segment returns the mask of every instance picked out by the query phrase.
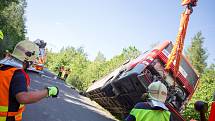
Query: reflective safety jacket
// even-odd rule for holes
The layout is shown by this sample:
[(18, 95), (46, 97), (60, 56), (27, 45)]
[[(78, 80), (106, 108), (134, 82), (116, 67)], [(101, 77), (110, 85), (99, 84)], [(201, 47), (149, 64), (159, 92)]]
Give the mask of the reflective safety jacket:
[[(24, 105), (20, 105), (18, 110), (15, 112), (10, 112), (8, 111), (9, 107), (9, 92), (10, 94), (9, 90), (11, 82), (11, 80), (15, 71), (18, 69), (14, 67), (12, 67), (10, 68), (5, 70), (1, 70), (0, 68), (0, 121), (6, 121), (7, 117), (13, 116), (11, 117), (15, 116), (15, 120), (17, 121), (21, 121), (22, 119), (22, 113), (24, 110)], [(30, 79), (29, 79), (28, 75), (23, 71), (25, 70), (22, 70), (26, 78), (26, 84), (29, 84)]]
[(130, 112), (130, 116), (131, 115), (135, 116), (136, 120), (137, 121), (170, 121), (170, 112), (165, 110), (157, 110), (141, 109), (135, 109), (135, 108)]
[(173, 121), (172, 118), (171, 112), (167, 110), (166, 110), (163, 108), (156, 106), (152, 106), (154, 105), (150, 102), (140, 102), (136, 104), (134, 108), (133, 108), (128, 116), (125, 120), (128, 121)]

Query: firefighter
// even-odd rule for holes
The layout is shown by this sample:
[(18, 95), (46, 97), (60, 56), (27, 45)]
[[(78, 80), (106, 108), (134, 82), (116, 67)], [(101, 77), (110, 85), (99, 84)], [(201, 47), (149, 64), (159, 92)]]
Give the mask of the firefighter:
[(68, 76), (71, 72), (69, 68), (65, 70), (64, 75), (64, 80), (65, 82)]
[(148, 94), (149, 100), (146, 102), (141, 102), (137, 103), (133, 109), (131, 111), (129, 115), (126, 119), (126, 121), (172, 121), (172, 117), (170, 111), (167, 110), (169, 109), (165, 106), (164, 102), (165, 103), (167, 96), (167, 89), (165, 85), (159, 81), (155, 82), (152, 82), (148, 87)]
[(59, 79), (63, 79), (60, 77), (62, 77), (62, 73), (64, 72), (64, 66), (60, 66), (58, 70), (59, 70), (58, 77)]
[(30, 79), (28, 75), (25, 71), (32, 63), (36, 58), (38, 53), (39, 49), (33, 42), (29, 41), (20, 41), (16, 46), (10, 58), (4, 58), (4, 59), (0, 61), (0, 114), (0, 121), (21, 121), (22, 119), (22, 113), (24, 110), (24, 104), (29, 104), (34, 103), (44, 98), (49, 97), (57, 97), (59, 91), (57, 87), (53, 86), (47, 87), (41, 90), (33, 91), (28, 91), (28, 90), (30, 83)]

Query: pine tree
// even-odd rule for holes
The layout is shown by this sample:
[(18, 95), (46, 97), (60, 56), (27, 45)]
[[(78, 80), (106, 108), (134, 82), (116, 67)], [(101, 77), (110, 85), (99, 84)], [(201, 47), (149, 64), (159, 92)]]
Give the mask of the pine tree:
[(130, 46), (127, 48), (123, 48), (123, 52), (121, 53), (126, 57), (124, 58), (131, 60), (129, 59), (134, 59), (138, 57), (139, 56), (141, 52), (134, 46)]
[[(187, 51), (187, 55), (193, 66), (198, 72), (200, 75), (200, 81), (196, 90), (194, 94), (186, 107), (186, 108), (183, 114), (186, 119), (189, 120), (193, 118), (194, 119), (198, 120), (200, 119), (199, 114), (195, 111), (194, 110), (194, 103), (199, 100), (207, 102), (210, 105), (212, 101), (212, 95), (214, 90), (215, 84), (214, 80), (215, 68), (213, 64), (208, 67), (207, 66), (206, 60), (208, 56), (206, 51), (203, 47), (203, 43), (205, 38), (203, 37), (201, 32), (199, 32), (192, 38), (192, 42), (191, 45), (188, 49)], [(206, 117), (208, 118), (208, 111)]]
[(20, 41), (24, 40), (25, 38), (25, 31), (26, 33), (25, 26), (25, 19), (24, 15), (27, 4), (26, 0), (0, 0), (0, 29), (4, 34), (4, 38), (0, 43), (0, 59), (5, 51), (5, 50), (9, 50), (11, 52), (16, 44)]
[(188, 49), (187, 52), (187, 56), (191, 62), (193, 66), (197, 71), (200, 74), (202, 74), (207, 66), (207, 65), (206, 61), (208, 56), (205, 49), (203, 47), (203, 43), (205, 38), (203, 37), (201, 32), (198, 32), (192, 39), (191, 45)]
[(94, 61), (101, 62), (107, 61), (106, 60), (106, 59), (103, 53), (99, 51), (97, 54), (97, 56), (96, 56)]

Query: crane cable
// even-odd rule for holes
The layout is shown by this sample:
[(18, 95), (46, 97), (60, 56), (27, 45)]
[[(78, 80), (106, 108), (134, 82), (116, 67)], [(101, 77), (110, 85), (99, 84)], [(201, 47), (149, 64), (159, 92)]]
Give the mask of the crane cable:
[(183, 0), (182, 2), (182, 6), (186, 6), (186, 7), (185, 11), (181, 14), (180, 26), (179, 29), (176, 39), (176, 41), (175, 45), (174, 45), (169, 58), (166, 65), (165, 69), (168, 70), (169, 70), (171, 66), (175, 59), (175, 67), (173, 73), (173, 74), (176, 79), (178, 72), (180, 63), (183, 49), (184, 45), (184, 40), (186, 35), (187, 25), (188, 27), (189, 18), (193, 10), (192, 7), (196, 6), (197, 0)]

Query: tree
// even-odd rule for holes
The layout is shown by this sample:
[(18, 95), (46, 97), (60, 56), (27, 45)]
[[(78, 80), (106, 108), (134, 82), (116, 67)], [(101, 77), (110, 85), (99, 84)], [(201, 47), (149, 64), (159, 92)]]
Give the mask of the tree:
[(12, 3), (14, 2), (17, 3), (20, 1), (18, 0), (0, 0), (0, 4), (1, 2), (0, 7), (0, 13), (2, 11)]
[(104, 54), (99, 51), (97, 54), (97, 56), (96, 56), (94, 61), (100, 62), (104, 62), (106, 59), (104, 55)]
[[(200, 82), (200, 83), (191, 100), (187, 106), (186, 107), (184, 112), (183, 113), (184, 117), (188, 120), (192, 118), (198, 120), (200, 120), (199, 114), (195, 111), (194, 110), (194, 103), (199, 100), (201, 100), (207, 102), (209, 106), (209, 111), (210, 109), (211, 103), (213, 98), (213, 94), (215, 90), (215, 66), (213, 63), (208, 69), (207, 67), (201, 77)], [(207, 116), (208, 118), (209, 113), (208, 111)]]
[(191, 45), (188, 49), (187, 52), (187, 56), (189, 60), (190, 60), (192, 64), (199, 74), (202, 74), (207, 66), (207, 65), (206, 61), (208, 56), (205, 49), (203, 47), (203, 43), (205, 38), (203, 37), (201, 32), (198, 32), (192, 39)]
[(60, 52), (56, 53), (50, 52), (52, 51), (48, 51), (47, 57), (47, 61), (46, 66), (50, 69), (56, 73), (58, 73), (58, 69), (60, 66), (64, 66), (66, 69), (70, 69), (71, 71), (71, 72), (67, 80), (67, 82), (71, 84), (80, 90), (85, 90), (88, 86), (88, 84), (86, 80), (88, 78), (84, 75), (86, 75), (87, 65), (89, 65), (89, 61), (87, 59), (87, 55), (82, 47), (75, 49), (77, 48), (71, 47), (65, 47), (67, 48), (62, 48)]
[(70, 68), (71, 72), (71, 73), (67, 79), (67, 83), (72, 84), (72, 85), (80, 90), (86, 90), (91, 84), (93, 80), (97, 80), (101, 78), (109, 73), (124, 63), (127, 59), (126, 57), (133, 57), (137, 56), (137, 51), (139, 54), (139, 52), (136, 48), (132, 48), (124, 49), (124, 51), (120, 54), (107, 61), (106, 60), (104, 56), (101, 52), (99, 52), (94, 61), (90, 61), (87, 59), (87, 55), (82, 47), (76, 49), (73, 47), (69, 47), (65, 48), (62, 48), (60, 52), (56, 53), (54, 53), (50, 51), (48, 51), (47, 57), (47, 61), (46, 66), (53, 71), (57, 73), (58, 73), (58, 67), (63, 65), (64, 67), (69, 68)]
[(186, 108), (183, 113), (183, 114), (187, 120), (191, 119), (192, 118), (196, 119), (200, 119), (198, 113), (194, 111), (194, 103), (199, 100), (201, 100), (209, 103), (209, 106), (212, 101), (212, 96), (215, 86), (215, 67), (213, 64), (209, 67), (207, 69), (207, 65), (206, 60), (208, 56), (207, 55), (206, 51), (203, 47), (203, 43), (205, 38), (203, 37), (201, 32), (198, 32), (192, 39), (192, 41), (191, 46), (187, 49), (187, 53), (186, 53), (188, 58), (191, 62), (193, 66), (200, 75), (200, 82), (191, 100), (186, 107)]
[[(26, 1), (24, 0), (0, 0), (1, 2), (0, 7), (0, 28), (3, 32), (4, 33), (4, 37), (3, 41), (0, 42), (0, 57), (2, 56), (4, 51), (7, 49), (11, 51), (12, 51), (15, 45), (20, 41), (25, 39), (25, 31), (26, 33), (25, 26), (25, 17), (24, 19), (25, 8), (27, 5)], [(3, 9), (1, 6), (4, 6)]]
[(124, 58), (131, 60), (129, 59), (134, 59), (138, 57), (140, 55), (140, 51), (134, 46), (129, 46), (128, 48), (124, 48), (122, 54), (126, 57)]

